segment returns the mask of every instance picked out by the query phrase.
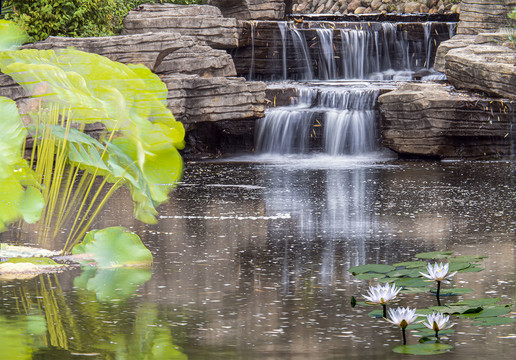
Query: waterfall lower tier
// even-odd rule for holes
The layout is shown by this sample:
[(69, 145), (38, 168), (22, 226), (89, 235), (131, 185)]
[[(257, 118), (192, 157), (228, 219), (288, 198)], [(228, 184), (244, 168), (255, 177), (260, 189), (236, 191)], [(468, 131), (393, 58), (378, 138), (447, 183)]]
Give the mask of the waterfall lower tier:
[(326, 153), (330, 155), (357, 154), (369, 153), (378, 150), (379, 146), (375, 105), (379, 93), (379, 89), (375, 87), (358, 88), (354, 86), (315, 86), (311, 83), (310, 87), (297, 85), (295, 96), (291, 98), (291, 105), (274, 108), (267, 110), (265, 118), (257, 121), (255, 132), (255, 152), (262, 154), (284, 154), (305, 153), (313, 151)]

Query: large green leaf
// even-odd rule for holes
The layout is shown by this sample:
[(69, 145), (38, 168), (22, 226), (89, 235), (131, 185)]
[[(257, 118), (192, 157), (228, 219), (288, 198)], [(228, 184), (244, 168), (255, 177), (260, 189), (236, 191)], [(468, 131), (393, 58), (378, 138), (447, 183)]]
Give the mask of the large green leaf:
[(27, 37), (20, 27), (12, 22), (4, 20), (0, 20), (0, 51), (12, 50), (23, 44), (27, 39)]
[(110, 227), (104, 229), (91, 231), (87, 233), (82, 243), (75, 246), (72, 250), (72, 255), (83, 254), (89, 258), (94, 260), (99, 268), (112, 268), (124, 266), (142, 266), (149, 265), (153, 262), (153, 257), (151, 253), (143, 244), (137, 235), (122, 227)]
[(39, 191), (30, 185), (35, 185), (34, 177), (26, 162), (22, 157), (22, 146), (26, 135), (26, 131), (17, 110), (16, 104), (11, 100), (4, 97), (0, 97), (0, 231), (4, 231), (8, 224), (23, 217), (27, 222), (33, 223), (39, 219), (43, 205), (43, 199)]
[(362, 265), (353, 267), (348, 269), (349, 272), (355, 275), (356, 274), (366, 273), (370, 272), (377, 273), (387, 273), (391, 271), (395, 270), (395, 267), (390, 265), (380, 264), (365, 264), (367, 265)]

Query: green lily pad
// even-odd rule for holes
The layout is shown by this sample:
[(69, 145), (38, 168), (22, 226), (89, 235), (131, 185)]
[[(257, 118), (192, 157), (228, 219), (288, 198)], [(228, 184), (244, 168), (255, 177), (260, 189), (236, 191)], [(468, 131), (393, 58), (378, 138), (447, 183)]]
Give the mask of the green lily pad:
[(475, 313), (466, 313), (459, 315), (459, 317), (464, 318), (478, 318), (493, 317), (507, 314), (511, 311), (510, 307), (499, 306), (499, 307), (484, 308), (482, 311)]
[(394, 283), (398, 286), (409, 287), (413, 288), (429, 286), (434, 281), (427, 281), (422, 278), (413, 278), (408, 277), (404, 278), (389, 278), (381, 279), (381, 282), (385, 281), (386, 282), (390, 283)]
[(453, 348), (450, 344), (434, 343), (423, 343), (425, 344), (403, 345), (393, 348), (393, 351), (397, 353), (417, 355), (428, 355), (441, 354), (447, 352)]
[(363, 273), (367, 273), (371, 272), (376, 273), (387, 273), (391, 271), (395, 270), (395, 267), (390, 265), (380, 264), (365, 264), (367, 265), (362, 265), (351, 268), (347, 270), (354, 275)]
[[(451, 296), (467, 294), (473, 292), (474, 290), (470, 288), (446, 288), (440, 290), (440, 295), (445, 296)], [(436, 289), (434, 288), (430, 290), (432, 291), (431, 292), (435, 294), (436, 293)]]
[(98, 268), (109, 268), (125, 266), (142, 266), (149, 265), (153, 262), (153, 257), (151, 253), (143, 244), (137, 235), (122, 227), (110, 227), (105, 229), (91, 231), (87, 233), (82, 243), (75, 246), (72, 250), (72, 254), (76, 255), (81, 254), (86, 254), (86, 256), (96, 261)]
[(356, 277), (356, 278), (361, 280), (365, 280), (378, 279), (385, 278), (385, 274), (377, 273), (361, 273), (354, 276)]
[(405, 293), (411, 294), (412, 293), (426, 293), (430, 291), (430, 288), (428, 287), (407, 287), (402, 289), (402, 292)]
[[(417, 332), (415, 330), (414, 334), (415, 336), (428, 337), (434, 337), (435, 335), (435, 331), (432, 330), (425, 327), (422, 329), (418, 329)], [(456, 331), (453, 329), (447, 329), (439, 331), (439, 336), (444, 335), (448, 335), (453, 333)]]
[(475, 263), (480, 262), (485, 258), (487, 258), (487, 256), (479, 256), (463, 255), (460, 255), (456, 256), (448, 258), (448, 260), (450, 263), (455, 262), (462, 262)]
[(493, 305), (501, 301), (502, 299), (501, 297), (498, 297), (494, 298), (488, 298), (470, 299), (455, 303), (450, 304), (448, 305), (457, 306), (462, 306), (479, 307), (483, 307)]
[(467, 268), (458, 270), (459, 273), (468, 273), (479, 272), (484, 270), (484, 268), (477, 267), (477, 266), (472, 265)]
[(405, 276), (413, 278), (417, 278), (421, 276), (420, 272), (425, 272), (425, 269), (421, 268), (409, 268), (405, 269), (400, 269), (389, 272), (386, 275), (390, 277), (405, 277)]
[(383, 316), (383, 310), (374, 310), (370, 312), (369, 311), (368, 316), (376, 318), (382, 318)]
[(425, 261), (409, 261), (407, 262), (400, 262), (392, 265), (398, 268), (401, 267), (408, 269), (413, 268), (426, 268), (427, 264), (427, 262)]
[(449, 271), (452, 272), (462, 270), (464, 270), (470, 267), (471, 265), (470, 263), (466, 262), (451, 262), (453, 263), (449, 263)]
[(512, 323), (516, 321), (516, 318), (496, 317), (486, 317), (484, 318), (479, 318), (475, 320), (479, 321), (472, 324), (474, 325), (479, 326), (492, 326), (503, 325)]
[(448, 258), (452, 255), (452, 251), (435, 251), (431, 252), (427, 252), (419, 253), (415, 255), (416, 258), (425, 259), (444, 259)]
[(483, 307), (477, 307), (465, 305), (447, 305), (445, 306), (434, 306), (429, 308), (430, 310), (443, 313), (446, 314), (454, 314), (473, 313), (477, 313), (483, 310)]

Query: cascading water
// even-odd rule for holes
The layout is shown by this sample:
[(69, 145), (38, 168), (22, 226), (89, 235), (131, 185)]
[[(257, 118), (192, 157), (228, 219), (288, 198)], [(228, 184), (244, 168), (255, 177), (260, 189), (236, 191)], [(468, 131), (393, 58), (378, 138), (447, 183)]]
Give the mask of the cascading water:
[[(311, 22), (277, 22), (281, 48), (275, 48), (265, 64), (272, 65), (255, 69), (255, 50), (251, 51), (251, 79), (281, 79), (289, 81), (278, 86), (295, 90), (289, 103), (267, 110), (265, 118), (257, 121), (255, 133), (255, 153), (283, 154), (306, 153), (313, 150), (331, 155), (360, 154), (372, 152), (379, 149), (378, 140), (378, 120), (375, 105), (381, 87), (393, 81), (404, 81), (416, 79), (440, 80), (445, 76), (433, 71), (433, 58), (438, 42), (454, 35), (456, 23), (440, 24), (433, 23), (347, 22), (337, 23)], [(253, 48), (255, 40), (255, 28), (252, 24), (251, 39)], [(277, 66), (272, 62), (274, 57), (280, 60)]]

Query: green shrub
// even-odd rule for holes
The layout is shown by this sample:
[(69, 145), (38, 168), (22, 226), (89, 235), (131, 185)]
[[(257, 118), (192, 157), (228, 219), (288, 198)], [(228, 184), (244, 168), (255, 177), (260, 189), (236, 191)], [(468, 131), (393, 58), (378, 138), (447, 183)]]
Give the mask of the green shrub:
[(25, 29), (32, 41), (44, 40), (49, 36), (58, 36), (81, 37), (114, 35), (120, 31), (123, 19), (132, 8), (144, 3), (156, 3), (199, 4), (204, 0), (34, 0), (30, 1), (24, 0), (4, 0), (3, 5), (2, 17), (16, 21)]

